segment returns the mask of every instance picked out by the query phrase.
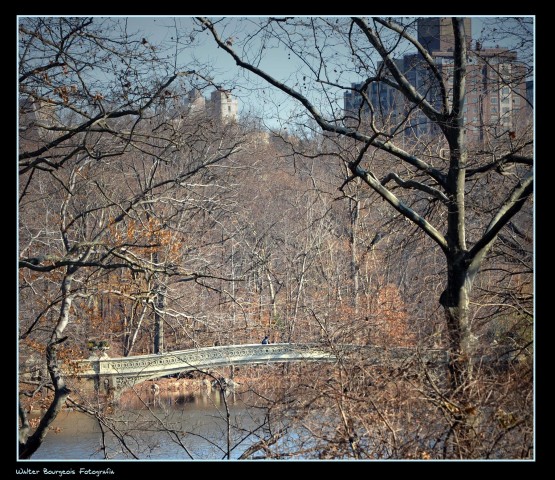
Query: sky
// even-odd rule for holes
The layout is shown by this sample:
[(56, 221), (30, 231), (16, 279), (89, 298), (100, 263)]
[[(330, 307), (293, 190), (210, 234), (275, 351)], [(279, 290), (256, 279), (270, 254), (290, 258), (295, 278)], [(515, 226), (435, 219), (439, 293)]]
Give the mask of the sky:
[[(289, 116), (293, 107), (294, 103), (260, 79), (244, 78), (245, 73), (240, 71), (231, 57), (217, 46), (211, 35), (206, 31), (201, 34), (202, 42), (195, 48), (183, 50), (178, 56), (179, 62), (188, 66), (193, 59), (211, 66), (214, 79), (225, 88), (233, 88), (233, 93), (239, 100), (239, 110), (241, 116), (249, 112), (261, 114), (266, 118), (274, 117), (278, 114), (285, 118)], [(170, 41), (175, 37), (176, 26), (179, 32), (190, 32), (194, 20), (190, 17), (138, 17), (128, 17), (128, 31), (137, 32), (154, 44)], [(273, 76), (279, 79), (292, 78), (299, 64), (289, 59), (285, 51), (278, 49), (269, 49), (265, 51), (263, 69)], [(479, 37), (483, 24), (483, 19), (479, 17), (472, 17), (472, 32), (473, 38)], [(345, 84), (361, 80), (353, 73), (345, 73), (341, 82)], [(244, 36), (245, 31), (237, 30), (228, 34)], [(273, 128), (279, 127), (279, 122), (271, 121), (269, 126)], [(221, 36), (227, 39), (228, 31)], [(209, 90), (204, 92), (205, 96), (209, 96)], [(248, 85), (248, 88), (241, 88), (241, 85)], [(235, 25), (244, 25), (238, 21)], [(252, 95), (254, 89), (258, 95)], [(246, 17), (235, 17), (239, 20)], [(235, 22), (231, 22), (233, 28)]]
[[(184, 50), (178, 57), (181, 64), (186, 65), (196, 61), (210, 65), (212, 75), (217, 83), (224, 88), (233, 88), (233, 93), (239, 100), (239, 115), (245, 115), (248, 111), (259, 114), (260, 100), (253, 100), (252, 91), (238, 87), (237, 83), (245, 83), (244, 79), (236, 77), (242, 73), (237, 67), (234, 60), (228, 54), (218, 47), (210, 34), (206, 31), (201, 38), (201, 44), (193, 49)], [(175, 30), (176, 26), (180, 31), (190, 31), (193, 25), (193, 19), (189, 17), (128, 17), (128, 28), (130, 32), (138, 32), (154, 44), (175, 39)], [(266, 52), (264, 65), (269, 73), (282, 79), (292, 73), (291, 64), (284, 51), (272, 50)], [(280, 104), (291, 101), (281, 96), (281, 100), (275, 100)], [(270, 126), (276, 129), (276, 121), (270, 121)], [(209, 97), (211, 89), (204, 91), (204, 96)], [(274, 115), (265, 115), (269, 118)], [(264, 91), (269, 94), (269, 89)], [(275, 95), (280, 96), (276, 91)], [(245, 17), (236, 17), (240, 19)]]
[[(187, 29), (191, 27), (193, 21), (191, 17), (137, 17), (128, 17), (128, 25), (131, 31), (135, 30), (154, 39), (159, 42), (170, 39), (173, 35), (174, 26)], [(207, 41), (195, 49), (195, 55), (202, 59), (211, 61), (223, 72), (228, 72), (235, 69), (235, 63), (227, 53), (219, 49), (211, 37), (207, 34)], [(286, 75), (291, 72), (291, 63), (287, 61), (287, 57), (283, 52), (275, 51), (265, 52), (269, 59), (268, 64), (272, 73), (279, 75)], [(472, 17), (472, 33), (474, 38), (479, 37), (482, 26), (482, 21), (481, 17)], [(235, 17), (239, 19), (246, 17)]]

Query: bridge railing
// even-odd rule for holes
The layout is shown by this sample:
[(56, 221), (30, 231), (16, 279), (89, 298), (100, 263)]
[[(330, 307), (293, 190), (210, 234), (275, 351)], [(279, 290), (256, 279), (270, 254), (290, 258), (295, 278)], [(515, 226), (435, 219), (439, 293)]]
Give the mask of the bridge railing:
[(232, 345), (173, 351), (158, 355), (141, 355), (115, 358), (103, 357), (93, 357), (73, 362), (71, 376), (94, 380), (95, 389), (104, 388), (106, 392), (117, 392), (147, 380), (184, 372), (197, 370), (204, 371), (223, 366), (268, 363), (302, 361), (335, 362), (345, 359), (351, 362), (351, 355), (357, 353), (361, 355), (361, 359), (365, 364), (389, 366), (417, 359), (428, 363), (445, 364), (447, 360), (446, 352), (442, 350), (420, 352), (415, 349), (405, 348), (387, 348), (372, 346), (343, 345), (333, 348), (318, 344), (294, 344), (290, 343), (264, 344), (252, 344)]
[(443, 350), (428, 350), (419, 353), (414, 348), (402, 347), (388, 348), (372, 346), (342, 345), (335, 349), (330, 348), (320, 344), (304, 344), (278, 343), (276, 344), (246, 344), (209, 347), (168, 352), (160, 355), (140, 355), (129, 357), (110, 358), (106, 357), (102, 358), (93, 357), (75, 362), (78, 366), (78, 376), (130, 374), (146, 375), (150, 372), (179, 369), (190, 370), (225, 365), (256, 363), (268, 361), (296, 361), (300, 360), (321, 361), (334, 361), (340, 356), (359, 352), (363, 354), (370, 363), (382, 364), (401, 361), (420, 355), (425, 362), (442, 363), (447, 363), (447, 353)]
[(129, 357), (110, 358), (94, 357), (84, 360), (77, 361), (78, 367), (76, 376), (113, 375), (120, 375), (124, 374), (145, 376), (160, 371), (177, 369), (182, 371), (206, 368), (213, 366), (267, 362), (306, 360), (313, 361), (334, 360), (335, 356), (328, 351), (314, 345), (281, 343), (279, 344), (249, 344), (209, 347), (168, 352), (160, 355), (140, 355)]

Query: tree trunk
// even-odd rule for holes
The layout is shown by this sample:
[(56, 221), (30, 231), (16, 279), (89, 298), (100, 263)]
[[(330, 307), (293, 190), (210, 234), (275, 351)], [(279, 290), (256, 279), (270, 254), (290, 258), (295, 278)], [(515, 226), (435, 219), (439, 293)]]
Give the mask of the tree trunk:
[(447, 287), (440, 297), (440, 302), (444, 309), (448, 331), (450, 357), (448, 366), (450, 375), (450, 383), (442, 405), (448, 410), (451, 418), (450, 430), (445, 440), (444, 453), (447, 457), (471, 458), (476, 442), (476, 434), (473, 428), (475, 399), (472, 392), (473, 373), (472, 368), (476, 353), (476, 339), (471, 330), (469, 314), (470, 293), (474, 277), (469, 271), (466, 256), (462, 254), (455, 258), (451, 258), (448, 262), (448, 274)]
[(155, 322), (154, 343), (154, 354), (163, 353), (164, 347), (164, 317), (163, 313), (165, 306), (165, 295), (166, 289), (163, 284), (158, 284), (156, 290), (155, 309), (154, 318)]
[(350, 218), (350, 237), (351, 259), (351, 276), (353, 284), (352, 306), (353, 306), (355, 314), (358, 314), (359, 280), (358, 249), (358, 228), (357, 228), (360, 209), (360, 203), (356, 195), (354, 198), (350, 198), (349, 202)]
[(467, 159), (468, 155), (464, 130), (464, 109), (466, 93), (466, 69), (467, 55), (465, 39), (464, 24), (461, 19), (453, 19), (455, 46), (454, 58), (456, 67), (454, 72), (451, 114), (445, 124), (440, 124), (449, 145), (450, 155), (447, 179), (447, 193), (449, 198), (447, 220), (447, 287), (439, 299), (444, 308), (450, 340), (451, 368), (453, 386), (455, 390), (463, 389), (466, 380), (470, 378), (469, 361), (472, 355), (472, 339), (469, 326), (468, 312), (471, 283), (468, 276), (468, 263), (466, 255), (465, 205), (465, 190)]
[(469, 300), (472, 283), (463, 257), (458, 259), (451, 259), (447, 261), (448, 275), (447, 286), (440, 298), (440, 303), (444, 309), (448, 331), (449, 340), (450, 366), (452, 385), (454, 392), (460, 389), (472, 378), (471, 360), (475, 352), (475, 344), (469, 321)]
[(307, 256), (308, 254), (305, 247), (305, 253), (303, 254), (303, 258), (301, 268), (301, 272), (299, 280), (295, 299), (294, 308), (292, 319), (289, 323), (289, 329), (288, 335), (287, 342), (291, 342), (293, 338), (295, 328), (302, 294), (303, 290), (306, 270)]
[(277, 294), (269, 270), (266, 270), (266, 277), (269, 283), (270, 299), (270, 326), (271, 328), (271, 323), (277, 321), (277, 313), (276, 296)]
[(27, 439), (24, 443), (20, 442), (19, 447), (19, 459), (29, 459), (37, 450), (41, 445), (48, 432), (49, 426), (53, 423), (64, 404), (71, 391), (64, 385), (63, 387), (56, 389), (54, 398), (47, 411), (42, 418), (34, 434)]
[(126, 335), (128, 338), (125, 345), (124, 353), (124, 357), (130, 356), (135, 345), (137, 337), (141, 327), (142, 323), (147, 311), (147, 306), (146, 303), (143, 307), (135, 327), (134, 325), (134, 330), (131, 335), (131, 328), (133, 328), (133, 324), (131, 323), (129, 331)]
[(64, 404), (71, 391), (66, 387), (64, 379), (62, 375), (56, 352), (59, 344), (66, 340), (67, 337), (62, 336), (69, 319), (69, 313), (73, 298), (70, 294), (73, 270), (68, 267), (68, 273), (62, 283), (62, 293), (64, 296), (57, 324), (49, 342), (46, 351), (47, 368), (54, 388), (54, 398), (46, 412), (39, 423), (33, 435), (28, 436), (28, 422), (24, 411), (20, 408), (20, 416), (22, 423), (22, 435), (19, 445), (19, 459), (29, 459), (41, 445), (49, 430), (49, 427), (56, 418)]

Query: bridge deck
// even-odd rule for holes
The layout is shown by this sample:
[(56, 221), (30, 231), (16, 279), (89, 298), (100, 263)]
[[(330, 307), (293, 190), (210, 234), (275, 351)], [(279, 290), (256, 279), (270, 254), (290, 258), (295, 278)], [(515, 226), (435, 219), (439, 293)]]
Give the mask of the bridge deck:
[(93, 357), (76, 362), (78, 367), (75, 376), (81, 377), (109, 379), (115, 388), (119, 388), (135, 384), (145, 380), (178, 373), (199, 370), (203, 370), (230, 365), (302, 361), (335, 361), (336, 357), (332, 353), (314, 345), (288, 344), (245, 344), (243, 345), (220, 346), (168, 352), (160, 355), (141, 355), (129, 357), (111, 358), (106, 357), (102, 358)]
[[(203, 371), (223, 366), (268, 363), (305, 361), (332, 362), (337, 361), (337, 356), (329, 349), (317, 344), (301, 344), (280, 343), (276, 344), (251, 344), (219, 346), (168, 352), (160, 355), (153, 354), (114, 358), (104, 357), (93, 357), (75, 362), (72, 375), (83, 378), (95, 379), (97, 383), (103, 378), (104, 383), (115, 389), (125, 388), (146, 380), (189, 371)], [(405, 361), (418, 353), (414, 348), (388, 348), (369, 346), (342, 345), (340, 350), (346, 353), (354, 351), (362, 351), (369, 362), (376, 365), (389, 365)], [(442, 350), (430, 350), (425, 353), (425, 361), (437, 364), (443, 364), (447, 362), (446, 352)]]

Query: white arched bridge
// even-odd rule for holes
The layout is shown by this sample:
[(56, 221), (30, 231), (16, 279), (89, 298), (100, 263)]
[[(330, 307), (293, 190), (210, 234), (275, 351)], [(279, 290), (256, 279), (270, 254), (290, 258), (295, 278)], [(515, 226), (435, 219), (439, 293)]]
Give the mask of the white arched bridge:
[[(96, 388), (119, 395), (124, 390), (145, 381), (170, 375), (194, 371), (204, 371), (226, 366), (306, 361), (313, 362), (337, 362), (339, 355), (323, 345), (280, 343), (277, 344), (251, 344), (219, 346), (168, 352), (167, 353), (115, 358), (93, 356), (86, 360), (77, 361), (71, 375), (83, 379), (93, 380)], [(415, 348), (396, 348), (341, 346), (341, 353), (356, 350), (363, 350), (367, 358), (375, 365), (388, 365), (397, 364), (415, 356)], [(442, 350), (428, 350), (425, 355), (427, 363), (443, 364), (447, 362), (446, 352)]]

